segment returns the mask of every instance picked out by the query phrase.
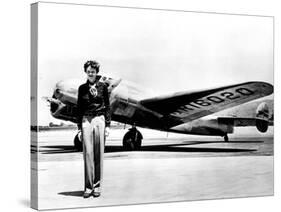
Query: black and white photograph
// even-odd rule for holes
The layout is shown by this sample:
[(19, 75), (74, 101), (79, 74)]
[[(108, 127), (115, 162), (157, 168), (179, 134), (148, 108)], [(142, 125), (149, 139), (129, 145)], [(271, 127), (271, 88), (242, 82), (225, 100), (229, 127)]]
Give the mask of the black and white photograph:
[(93, 207), (219, 199), (272, 196), (274, 192), (274, 21), (273, 16), (222, 13), (134, 7), (39, 2), (31, 4), (31, 207), (40, 210)]

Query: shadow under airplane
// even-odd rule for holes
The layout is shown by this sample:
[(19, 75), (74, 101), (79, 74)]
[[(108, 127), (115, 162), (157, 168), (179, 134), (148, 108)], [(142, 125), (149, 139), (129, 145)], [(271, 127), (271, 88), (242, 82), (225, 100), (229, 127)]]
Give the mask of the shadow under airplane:
[[(256, 149), (252, 149), (234, 148), (225, 148), (199, 147), (181, 147), (178, 145), (155, 145), (151, 146), (142, 146), (140, 150), (140, 152), (154, 151), (155, 152), (185, 152), (189, 153), (194, 152), (200, 152), (205, 153), (203, 152), (212, 153), (228, 153), (241, 152), (250, 152), (257, 151)], [(107, 153), (118, 152), (125, 152), (126, 150), (119, 146), (107, 146), (105, 149), (106, 154)]]
[(39, 151), (40, 153), (45, 154), (56, 154), (67, 153), (71, 153), (80, 152), (72, 145), (53, 145), (49, 146), (40, 146)]
[[(188, 152), (186, 153), (195, 152), (219, 153), (252, 152), (257, 151), (257, 149), (249, 148), (244, 146), (236, 147), (238, 146), (224, 147), (202, 147), (204, 146), (196, 147), (189, 147), (190, 145), (219, 144), (244, 144), (265, 143), (262, 141), (235, 141), (224, 143), (226, 142), (210, 141), (199, 141), (201, 142), (196, 141), (192, 142), (188, 141), (183, 142), (178, 144), (170, 144), (152, 145), (142, 146), (139, 151), (142, 152), (154, 151), (159, 152)], [(71, 153), (80, 152), (76, 148), (71, 145), (49, 145), (47, 146), (40, 146), (39, 152), (43, 154), (58, 154)], [(124, 149), (123, 146), (107, 145), (105, 147), (105, 153), (124, 152), (132, 152)]]

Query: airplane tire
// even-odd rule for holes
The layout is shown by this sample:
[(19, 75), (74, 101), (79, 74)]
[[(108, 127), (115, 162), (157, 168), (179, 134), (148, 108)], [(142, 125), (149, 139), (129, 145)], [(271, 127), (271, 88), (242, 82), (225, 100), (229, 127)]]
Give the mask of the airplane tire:
[(229, 140), (227, 133), (225, 136), (224, 134), (224, 141), (226, 142), (230, 141)]
[(74, 141), (74, 145), (75, 149), (79, 150), (77, 151), (82, 151), (83, 150), (82, 143), (82, 142), (79, 138), (79, 133), (75, 136)]
[(124, 149), (128, 151), (132, 151), (139, 150), (141, 147), (142, 140), (142, 136), (140, 132), (137, 130), (134, 132), (130, 130), (124, 135), (123, 140), (123, 145)]

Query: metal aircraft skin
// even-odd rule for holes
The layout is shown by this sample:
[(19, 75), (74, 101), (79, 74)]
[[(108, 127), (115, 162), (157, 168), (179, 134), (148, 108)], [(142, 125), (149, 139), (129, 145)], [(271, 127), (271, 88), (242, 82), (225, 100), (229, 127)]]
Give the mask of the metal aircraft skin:
[[(112, 120), (126, 124), (147, 128), (164, 131), (188, 134), (201, 135), (224, 136), (225, 141), (228, 141), (227, 134), (232, 133), (235, 126), (256, 126), (257, 130), (261, 132), (266, 132), (269, 125), (273, 125), (273, 87), (270, 83), (254, 81), (198, 91), (186, 92), (179, 92), (168, 95), (155, 97), (151, 98), (151, 94), (132, 83), (124, 80), (101, 76), (100, 80), (107, 84), (110, 95), (111, 115)], [(78, 93), (77, 92), (79, 86), (84, 81), (71, 79), (58, 82), (55, 87), (52, 98), (46, 98), (50, 103), (51, 113), (53, 117), (64, 120), (71, 121), (76, 123), (76, 106)], [(139, 144), (134, 146), (134, 140), (142, 139), (141, 133), (137, 130), (135, 131), (141, 136), (124, 136), (123, 145), (130, 149), (135, 149), (139, 148), (141, 144), (141, 140), (137, 142)], [(78, 146), (77, 135), (74, 142)]]

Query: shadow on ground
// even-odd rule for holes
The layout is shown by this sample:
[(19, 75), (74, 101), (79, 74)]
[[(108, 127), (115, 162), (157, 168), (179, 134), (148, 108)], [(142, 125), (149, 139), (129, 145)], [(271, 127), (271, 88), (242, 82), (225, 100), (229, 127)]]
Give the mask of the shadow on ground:
[[(209, 141), (201, 142), (195, 141), (194, 142), (188, 141), (184, 141), (179, 144), (170, 144), (152, 145), (142, 146), (139, 151), (144, 152), (153, 151), (158, 152), (162, 151), (163, 152), (190, 152), (223, 153), (247, 152), (252, 152), (257, 151), (256, 148), (251, 148), (246, 144), (265, 143), (262, 141), (231, 141), (233, 142)], [(71, 153), (80, 152), (71, 145), (49, 145), (47, 146), (40, 146), (39, 152), (43, 154), (54, 154)], [(124, 152), (131, 152), (126, 150), (121, 146), (110, 145), (106, 145), (105, 149), (105, 153)], [(201, 146), (205, 144), (223, 144), (224, 147), (207, 147)], [(238, 148), (235, 144), (241, 144)], [(193, 147), (195, 145), (202, 145), (198, 147)], [(225, 146), (227, 144), (230, 146)], [(193, 145), (192, 147), (189, 146)]]
[(51, 145), (47, 146), (40, 146), (39, 151), (40, 153), (45, 154), (56, 154), (67, 153), (71, 153), (80, 152), (72, 145)]
[(60, 195), (68, 196), (83, 197), (84, 192), (82, 191), (68, 191), (70, 192), (65, 192), (57, 193)]
[[(185, 147), (174, 145), (156, 145), (152, 146), (144, 146), (138, 151), (145, 152), (149, 151), (156, 152), (188, 152), (186, 153), (195, 152), (200, 152), (205, 153), (203, 152), (213, 153), (218, 153), (218, 152), (222, 153), (226, 153), (231, 152), (229, 153), (240, 152), (251, 152), (256, 151), (256, 149), (240, 148), (218, 148), (194, 147)], [(117, 152), (124, 152), (127, 151), (122, 148), (124, 147), (117, 146), (107, 146), (105, 150), (106, 153)]]

